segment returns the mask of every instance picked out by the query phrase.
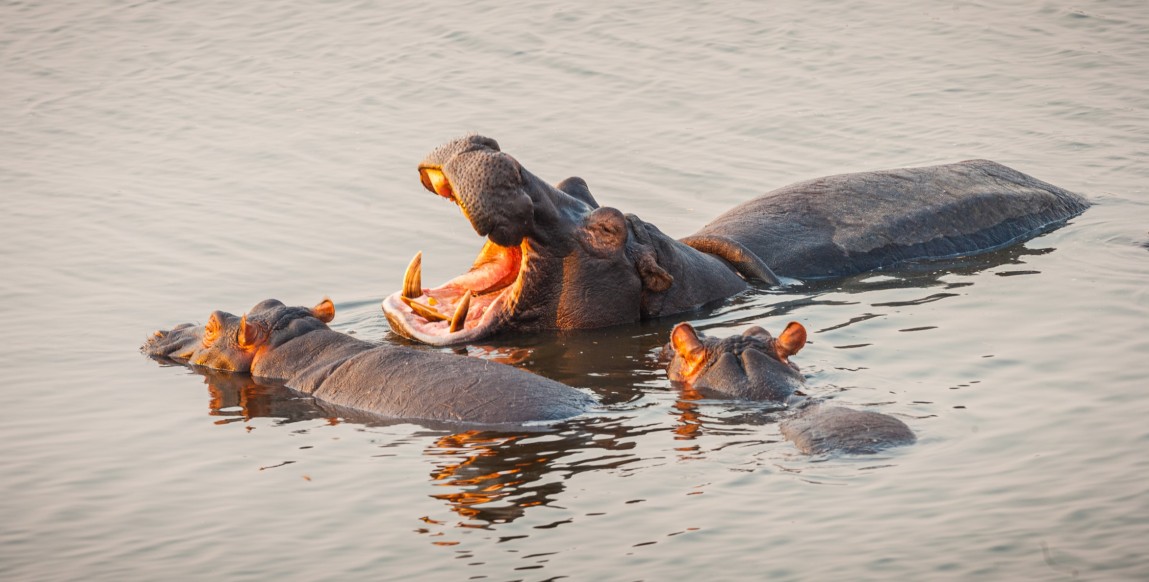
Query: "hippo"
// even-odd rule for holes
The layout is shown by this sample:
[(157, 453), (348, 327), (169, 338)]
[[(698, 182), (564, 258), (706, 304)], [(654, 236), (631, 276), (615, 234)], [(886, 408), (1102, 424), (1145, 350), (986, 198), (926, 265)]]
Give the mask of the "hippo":
[(453, 345), (504, 333), (597, 328), (687, 312), (737, 294), (754, 285), (777, 286), (783, 277), (800, 280), (832, 279), (915, 261), (958, 258), (1003, 248), (1058, 227), (1090, 206), (1083, 197), (988, 160), (974, 160), (945, 165), (838, 175), (793, 184), (741, 204), (687, 237), (676, 241), (634, 215), (598, 205), (585, 181), (574, 176), (551, 186), (527, 170), (489, 137), (470, 135), (439, 146), (418, 165), (424, 188), (455, 203), (485, 242), (470, 270), (435, 288), (421, 286), (422, 256), (418, 253), (405, 274), (402, 289), (385, 298), (381, 305), (395, 333), (432, 345)]
[(577, 389), (513, 367), (488, 360), (398, 346), (373, 344), (330, 329), (327, 325), (335, 316), (334, 304), (327, 298), (314, 307), (289, 307), (274, 298), (259, 303), (242, 317), (221, 311), (213, 312), (204, 327), (185, 324), (152, 334), (141, 349), (145, 354), (218, 370), (249, 373), (255, 378), (276, 382), (334, 405), (387, 417), (490, 425), (566, 419), (586, 411), (596, 400)]
[(892, 416), (871, 411), (860, 411), (831, 405), (801, 394), (805, 379), (790, 358), (806, 344), (806, 330), (799, 322), (790, 322), (777, 338), (759, 326), (751, 327), (740, 335), (719, 339), (700, 334), (688, 323), (680, 323), (671, 331), (671, 340), (665, 350), (670, 357), (667, 368), (668, 376), (672, 381), (688, 385), (704, 396), (730, 397), (782, 404), (784, 419), (779, 427), (783, 435), (805, 454), (873, 454), (887, 448), (915, 443), (917, 437), (904, 422)]

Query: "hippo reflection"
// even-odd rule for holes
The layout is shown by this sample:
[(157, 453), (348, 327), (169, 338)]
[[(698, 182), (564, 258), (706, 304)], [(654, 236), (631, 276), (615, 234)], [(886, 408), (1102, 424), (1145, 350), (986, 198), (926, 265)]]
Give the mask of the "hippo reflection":
[(255, 418), (265, 418), (276, 419), (278, 425), (325, 418), (329, 425), (347, 422), (372, 426), (385, 424), (389, 422), (408, 422), (395, 419), (388, 419), (372, 413), (335, 405), (306, 395), (276, 383), (258, 381), (247, 373), (226, 371), (197, 366), (193, 370), (202, 377), (209, 393), (208, 414), (216, 419), (215, 424), (223, 425), (250, 421)]
[(674, 327), (667, 350), (671, 357), (667, 368), (669, 379), (689, 386), (703, 396), (718, 396), (779, 403), (786, 418), (780, 425), (781, 433), (803, 452), (810, 454), (830, 453), (869, 454), (890, 447), (914, 443), (917, 437), (905, 423), (891, 416), (870, 411), (859, 411), (826, 404), (806, 397), (799, 392), (805, 379), (790, 358), (806, 344), (806, 330), (801, 324), (791, 321), (777, 339), (763, 328), (755, 326), (740, 335), (721, 339), (701, 335), (687, 322)]
[(271, 298), (258, 304), (242, 318), (219, 310), (213, 313), (203, 328), (187, 324), (153, 334), (141, 349), (150, 356), (168, 358), (214, 369), (250, 373), (255, 377), (276, 382), (332, 404), (388, 417), (487, 424), (518, 423), (568, 418), (584, 411), (594, 403), (593, 398), (573, 388), (513, 367), (491, 361), (403, 347), (372, 344), (332, 330), (327, 325), (335, 316), (335, 306), (327, 299), (312, 308), (287, 306)]
[(837, 278), (916, 260), (957, 258), (1002, 248), (1057, 227), (1089, 207), (1083, 197), (985, 159), (946, 165), (834, 176), (793, 184), (743, 204), (720, 216), (693, 235), (677, 241), (637, 217), (598, 204), (584, 181), (573, 177), (551, 187), (503, 152), (494, 139), (474, 135), (452, 141), (434, 150), (418, 167), (425, 188), (457, 204), (478, 234), (488, 239), (469, 271), (435, 288), (422, 287), (420, 258), (411, 262), (401, 290), (384, 299), (383, 309), (396, 332), (425, 343), (443, 345), (466, 343), (500, 333), (602, 327), (685, 312), (744, 291), (750, 282), (778, 285), (778, 275), (806, 280)]
[[(559, 497), (574, 474), (599, 470), (605, 466), (619, 467), (639, 460), (626, 444), (634, 429), (623, 423), (590, 416), (566, 421), (528, 426), (473, 427), (457, 423), (418, 421), (426, 429), (404, 434), (399, 441), (419, 443), (433, 467), (429, 475), (429, 496), (444, 502), (447, 516), (422, 517), (419, 531), (439, 542), (436, 532), (457, 532), (459, 527), (479, 527), (509, 523), (525, 515), (531, 508), (546, 507)], [(208, 389), (208, 414), (218, 426), (268, 417), (282, 424), (324, 419), (329, 425), (347, 422), (371, 427), (410, 422), (331, 404), (279, 385), (261, 383), (248, 374), (197, 367)], [(379, 494), (389, 494), (386, 487)]]

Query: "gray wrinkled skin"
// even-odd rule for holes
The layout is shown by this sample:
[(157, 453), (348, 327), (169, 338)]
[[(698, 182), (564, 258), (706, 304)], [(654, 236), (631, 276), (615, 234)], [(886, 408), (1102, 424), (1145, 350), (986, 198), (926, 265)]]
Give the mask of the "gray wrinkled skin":
[(501, 247), (521, 246), (527, 265), (515, 285), (515, 298), (506, 306), (496, 325), (479, 336), (457, 338), (418, 338), (403, 325), (401, 308), (384, 301), (384, 310), (395, 332), (440, 345), (470, 341), (496, 333), (527, 332), (551, 329), (583, 329), (609, 326), (690, 310), (745, 290), (748, 284), (722, 260), (671, 239), (650, 224), (612, 208), (600, 208), (582, 179), (573, 176), (553, 187), (526, 170), (514, 158), (500, 151), (494, 140), (480, 136), (468, 136), (440, 146), (421, 163), (420, 168), (438, 168), (449, 178), (455, 199), (478, 234)]
[(674, 241), (649, 224), (613, 208), (598, 206), (582, 178), (572, 177), (553, 187), (529, 172), (512, 157), (501, 152), (494, 139), (471, 135), (437, 148), (423, 163), (441, 163), (477, 233), (502, 246), (517, 245), (528, 238), (533, 255), (528, 257), (536, 276), (527, 280), (517, 308), (535, 322), (526, 326), (523, 317), (514, 317), (507, 329), (527, 327), (546, 329), (595, 328), (680, 312), (742, 291), (747, 285), (721, 261)]
[(993, 162), (976, 160), (947, 165), (830, 176), (785, 187), (743, 204), (717, 218), (693, 235), (677, 242), (635, 216), (598, 205), (583, 180), (571, 177), (554, 188), (529, 172), (492, 139), (474, 134), (444, 144), (427, 156), (419, 167), (440, 169), (453, 186), (453, 195), (477, 233), (503, 248), (521, 245), (530, 268), (519, 277), (515, 296), (493, 324), (470, 333), (422, 337), (404, 324), (401, 303), (384, 301), (384, 309), (396, 332), (436, 345), (467, 342), (498, 333), (603, 327), (689, 311), (746, 290), (749, 282), (778, 285), (777, 275), (806, 279), (841, 277), (915, 260), (954, 258), (986, 252), (1019, 242), (1059, 226), (1089, 207), (1084, 198)]
[(204, 328), (187, 324), (154, 334), (141, 349), (145, 354), (220, 369), (251, 373), (253, 377), (285, 386), (333, 404), (386, 417), (486, 424), (517, 423), (564, 419), (581, 413), (594, 404), (594, 399), (571, 387), (507, 365), (486, 360), (396, 346), (375, 345), (332, 330), (306, 308), (286, 306), (274, 299), (259, 303), (246, 317), (249, 325), (260, 325), (269, 331), (266, 350), (244, 364), (244, 356), (236, 353), (240, 318), (227, 314), (219, 340), (211, 346), (203, 345)]
[(704, 347), (705, 362), (694, 378), (687, 378), (682, 372), (684, 359), (671, 344), (664, 349), (672, 355), (667, 368), (669, 377), (673, 382), (688, 383), (704, 396), (733, 398), (778, 403), (786, 408), (778, 414), (784, 417), (780, 427), (783, 436), (805, 454), (873, 454), (885, 449), (915, 443), (917, 437), (904, 422), (892, 416), (870, 411), (858, 411), (826, 404), (806, 397), (799, 392), (806, 382), (795, 364), (779, 360), (773, 347), (774, 338), (760, 327), (752, 327), (741, 335), (718, 339), (697, 334)]
[(685, 241), (719, 236), (736, 242), (760, 258), (777, 274), (800, 279), (835, 278), (887, 267), (904, 261), (951, 258), (985, 252), (1020, 242), (1057, 227), (1086, 209), (1090, 204), (1080, 196), (989, 160), (974, 160), (945, 165), (837, 175), (793, 184), (742, 204), (721, 215)]
[(902, 421), (891, 416), (871, 411), (860, 411), (824, 404), (814, 404), (807, 407), (796, 416), (781, 423), (780, 429), (785, 438), (793, 442), (800, 451), (807, 454), (845, 453), (854, 454), (873, 454), (890, 447), (916, 443), (916, 436)]
[(487, 236), (495, 243), (504, 246), (515, 246), (534, 229), (534, 200), (530, 195), (529, 179), (521, 173), (518, 163), (512, 158), (500, 153), (498, 144), (492, 139), (473, 135), (471, 139), (458, 140), (442, 145), (427, 156), (423, 164), (441, 167), (442, 171), (451, 176), (465, 176), (466, 180), (452, 181), (458, 201), (467, 213), (477, 233), (481, 236)]

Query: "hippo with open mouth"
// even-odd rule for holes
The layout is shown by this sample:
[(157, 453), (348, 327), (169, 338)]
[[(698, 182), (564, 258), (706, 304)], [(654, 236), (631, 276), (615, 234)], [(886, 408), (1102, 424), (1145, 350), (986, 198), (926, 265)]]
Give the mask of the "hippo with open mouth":
[(666, 351), (670, 356), (666, 372), (672, 381), (688, 385), (703, 395), (771, 402), (785, 406), (787, 418), (779, 425), (783, 436), (794, 443), (799, 450), (808, 454), (842, 453), (847, 454), (872, 454), (891, 447), (916, 443), (916, 436), (904, 422), (892, 416), (871, 411), (861, 411), (829, 405), (799, 393), (805, 381), (797, 366), (789, 359), (807, 343), (805, 327), (792, 321), (777, 338), (757, 325), (739, 335), (720, 339), (701, 335), (688, 323), (680, 323), (673, 330)]
[(507, 365), (487, 360), (397, 346), (373, 344), (330, 329), (327, 325), (334, 317), (335, 307), (327, 298), (313, 308), (287, 306), (270, 298), (256, 305), (243, 317), (220, 311), (213, 312), (205, 326), (183, 324), (170, 330), (154, 332), (141, 349), (145, 354), (218, 370), (250, 373), (256, 378), (270, 380), (332, 404), (386, 417), (485, 424), (518, 423), (564, 419), (580, 414), (594, 404), (593, 398), (571, 387)]
[(421, 256), (417, 255), (407, 270), (402, 289), (384, 299), (382, 306), (394, 332), (431, 345), (461, 344), (501, 333), (602, 327), (685, 312), (741, 292), (751, 284), (779, 285), (778, 276), (809, 280), (841, 277), (916, 260), (953, 258), (986, 252), (1026, 240), (1059, 226), (1085, 210), (1090, 203), (1078, 195), (990, 161), (976, 160), (946, 165), (830, 176), (787, 186), (733, 208), (691, 236), (677, 241), (635, 216), (598, 204), (581, 178), (569, 178), (552, 187), (531, 173), (489, 138), (471, 134), (438, 147), (418, 167), (425, 188), (457, 204), (476, 232), (487, 240), (470, 270), (438, 287), (424, 288), (421, 281)]

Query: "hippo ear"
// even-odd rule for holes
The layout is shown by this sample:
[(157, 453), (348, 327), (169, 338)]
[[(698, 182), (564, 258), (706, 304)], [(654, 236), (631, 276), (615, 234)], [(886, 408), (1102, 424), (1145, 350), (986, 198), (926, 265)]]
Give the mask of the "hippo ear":
[(258, 347), (267, 341), (268, 334), (266, 328), (261, 324), (257, 322), (251, 322), (246, 319), (245, 314), (240, 321), (237, 337), (237, 343), (242, 349), (249, 350)]
[(311, 311), (313, 316), (325, 323), (329, 323), (334, 319), (335, 313), (335, 308), (332, 301), (328, 298), (325, 297), (320, 303), (313, 307)]
[(695, 330), (689, 323), (684, 322), (675, 326), (671, 334), (671, 344), (676, 353), (683, 359), (684, 363), (682, 374), (685, 378), (693, 375), (705, 360), (706, 356), (705, 346), (699, 338)]
[(218, 339), (223, 327), (223, 323), (219, 312), (217, 311), (211, 314), (205, 326), (202, 338), (202, 344), (206, 347), (211, 347)]
[(645, 223), (635, 215), (629, 214), (624, 216), (628, 223), (631, 240), (627, 248), (628, 255), (632, 260), (643, 285), (643, 289), (656, 293), (661, 293), (669, 289), (675, 278), (658, 263), (658, 257), (652, 240)]
[(742, 335), (746, 337), (757, 337), (765, 341), (772, 339), (772, 335), (762, 327), (755, 325), (745, 330)]
[(674, 280), (673, 276), (659, 265), (654, 251), (647, 247), (643, 247), (636, 255), (636, 268), (645, 289), (657, 293), (663, 292), (670, 288)]
[(790, 322), (775, 343), (775, 348), (776, 354), (781, 361), (788, 362), (789, 357), (799, 352), (805, 346), (807, 339), (806, 329), (799, 322)]

